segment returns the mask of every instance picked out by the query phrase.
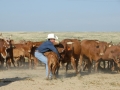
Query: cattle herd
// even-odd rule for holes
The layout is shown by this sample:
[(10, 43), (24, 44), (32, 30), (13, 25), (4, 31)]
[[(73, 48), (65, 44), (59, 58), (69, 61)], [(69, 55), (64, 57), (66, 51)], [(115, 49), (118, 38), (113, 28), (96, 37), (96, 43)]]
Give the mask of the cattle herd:
[[(65, 64), (66, 71), (67, 73), (68, 67), (70, 64), (74, 70), (76, 75), (80, 75), (81, 73), (82, 72), (86, 70), (87, 71), (90, 73), (93, 72), (97, 72), (102, 69), (103, 70), (115, 71), (119, 72), (120, 70), (120, 45), (115, 45), (110, 42), (110, 43), (104, 41), (96, 40), (92, 40), (84, 39), (86, 40), (70, 39), (64, 39), (57, 43), (54, 44), (61, 56), (60, 60), (56, 57), (55, 53), (51, 52), (45, 53), (45, 54), (48, 58), (49, 71), (50, 70), (52, 71), (54, 75), (57, 73), (58, 75), (59, 67), (63, 67)], [(36, 69), (38, 65), (39, 61), (35, 58), (34, 53), (36, 48), (44, 42), (42, 41), (38, 42), (28, 41), (20, 41), (19, 43), (15, 43), (10, 37), (5, 38), (2, 34), (0, 34), (1, 38), (0, 39), (0, 69), (4, 69), (5, 68), (9, 69), (13, 66), (16, 68), (23, 67), (26, 65), (25, 61), (26, 57), (28, 61), (28, 68), (31, 68)]]

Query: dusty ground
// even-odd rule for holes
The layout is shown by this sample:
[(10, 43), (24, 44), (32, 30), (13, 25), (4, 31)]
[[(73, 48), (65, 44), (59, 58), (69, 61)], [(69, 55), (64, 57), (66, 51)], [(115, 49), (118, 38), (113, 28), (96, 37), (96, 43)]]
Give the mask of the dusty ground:
[(97, 73), (87, 74), (87, 72), (82, 72), (82, 76), (79, 78), (77, 78), (79, 77), (74, 75), (74, 70), (69, 70), (66, 76), (65, 72), (66, 71), (60, 68), (59, 75), (57, 79), (58, 80), (45, 80), (45, 69), (44, 65), (42, 66), (38, 66), (36, 70), (31, 70), (23, 68), (17, 69), (13, 68), (10, 70), (0, 70), (0, 90), (120, 90), (120, 74), (115, 73), (117, 72), (111, 73)]
[[(79, 78), (76, 76), (74, 76), (74, 70), (69, 70), (66, 76), (65, 71), (65, 70), (60, 69), (59, 76), (57, 80), (45, 80), (45, 67), (41, 66), (40, 66), (35, 70), (23, 69), (14, 69), (14, 68), (10, 70), (1, 70), (1, 67), (0, 70), (0, 90), (120, 90), (120, 74), (115, 73), (117, 72), (107, 73), (97, 73), (87, 74), (86, 72), (82, 72), (82, 76)], [(96, 39), (109, 42), (112, 41), (113, 43), (117, 43), (120, 41), (120, 37), (119, 39), (120, 33), (118, 32), (113, 33), (113, 32), (106, 33), (104, 32), (98, 33), (88, 32), (90, 33), (84, 32), (79, 32), (77, 33), (73, 32), (67, 33), (69, 32), (53, 32), (59, 37), (59, 41), (60, 40), (67, 38), (79, 38), (80, 40), (87, 39)], [(38, 41), (45, 40), (46, 37), (49, 32), (19, 32), (21, 33), (15, 32), (7, 32), (2, 34), (4, 35), (2, 36), (10, 36), (12, 33), (12, 39), (17, 41), (20, 40), (27, 40)]]

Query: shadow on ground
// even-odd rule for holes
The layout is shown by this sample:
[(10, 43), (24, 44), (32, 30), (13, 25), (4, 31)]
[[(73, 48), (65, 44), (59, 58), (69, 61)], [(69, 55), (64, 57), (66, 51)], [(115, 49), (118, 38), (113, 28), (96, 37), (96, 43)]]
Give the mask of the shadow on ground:
[(10, 78), (0, 79), (0, 87), (5, 86), (13, 82), (19, 81), (22, 80), (26, 80), (30, 78), (26, 77), (22, 78), (16, 77), (12, 78)]

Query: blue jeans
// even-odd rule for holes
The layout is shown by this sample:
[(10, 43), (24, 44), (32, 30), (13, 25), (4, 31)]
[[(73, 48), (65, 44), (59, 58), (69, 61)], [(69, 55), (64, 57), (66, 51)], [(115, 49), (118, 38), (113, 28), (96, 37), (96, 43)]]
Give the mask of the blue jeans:
[[(48, 62), (47, 57), (43, 55), (43, 54), (39, 52), (35, 52), (35, 57), (39, 60), (46, 65), (46, 78), (48, 75)], [(50, 71), (50, 76), (52, 76), (52, 73)]]

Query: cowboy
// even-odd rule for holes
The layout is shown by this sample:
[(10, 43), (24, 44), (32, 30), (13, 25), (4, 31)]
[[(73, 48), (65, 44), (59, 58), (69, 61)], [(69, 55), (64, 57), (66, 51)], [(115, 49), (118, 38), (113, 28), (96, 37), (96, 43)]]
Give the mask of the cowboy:
[[(43, 54), (46, 52), (51, 51), (55, 52), (58, 56), (60, 58), (59, 52), (57, 50), (54, 46), (55, 40), (59, 38), (52, 33), (50, 34), (48, 34), (47, 39), (48, 40), (44, 42), (36, 49), (35, 53), (35, 57), (39, 60), (46, 65), (46, 78), (48, 74), (48, 62), (47, 57)], [(52, 75), (52, 73), (50, 73), (49, 79), (51, 79)]]

